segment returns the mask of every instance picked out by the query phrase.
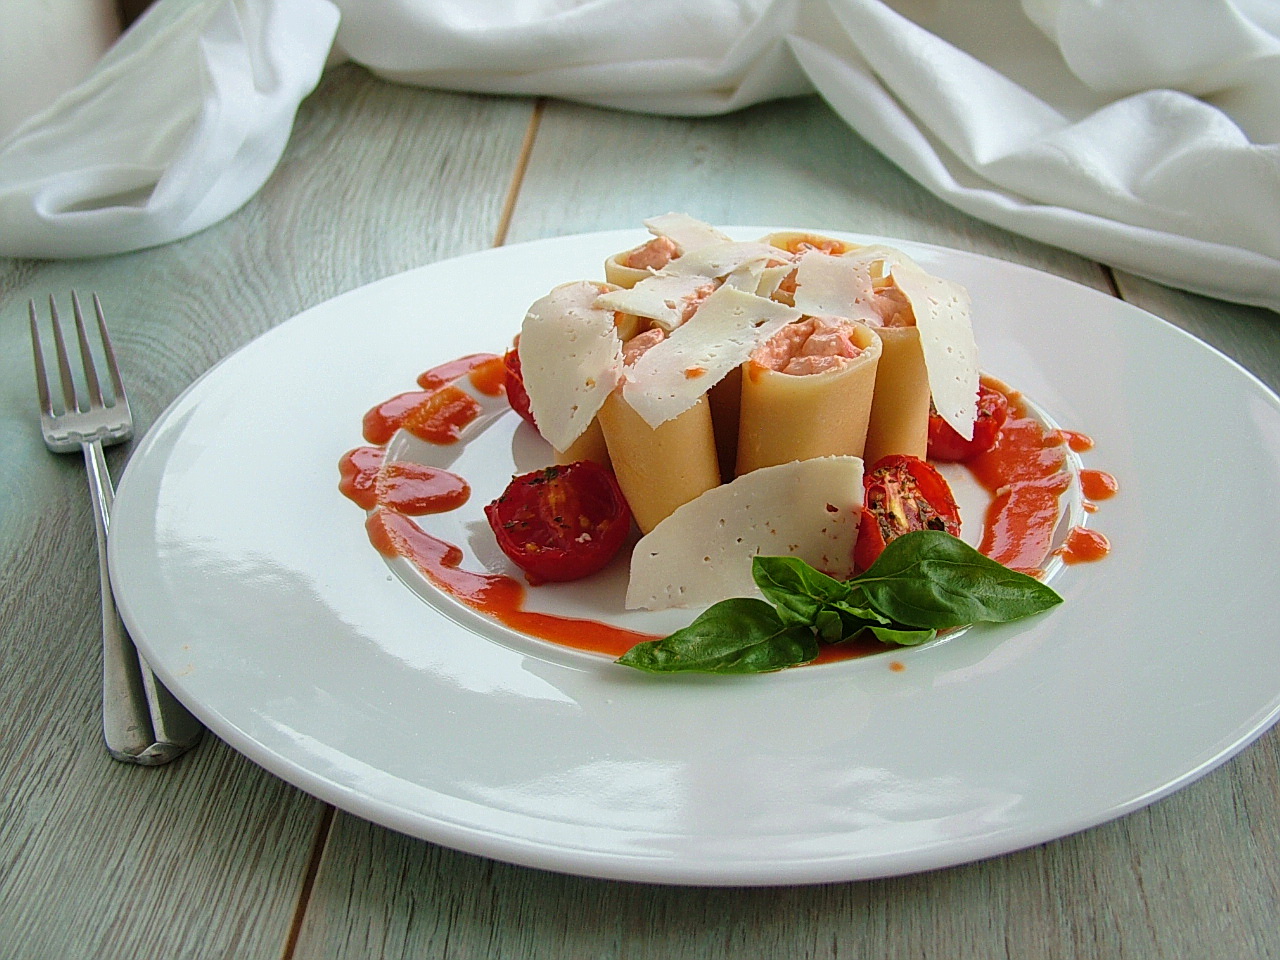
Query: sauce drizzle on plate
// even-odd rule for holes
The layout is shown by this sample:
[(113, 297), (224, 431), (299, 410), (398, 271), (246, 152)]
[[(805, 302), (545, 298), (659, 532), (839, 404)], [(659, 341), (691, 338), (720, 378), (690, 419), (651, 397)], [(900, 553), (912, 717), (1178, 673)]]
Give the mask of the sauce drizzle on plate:
[[(402, 461), (386, 463), (384, 446), (400, 428), (431, 443), (453, 444), (482, 411), (478, 401), (456, 385), (465, 376), (479, 393), (495, 397), (503, 391), (503, 358), (492, 354), (473, 354), (428, 370), (416, 379), (422, 390), (400, 394), (371, 409), (364, 417), (364, 436), (370, 445), (349, 450), (339, 462), (341, 492), (369, 513), (365, 525), (371, 543), (382, 555), (407, 559), (442, 592), (490, 618), (524, 634), (568, 647), (618, 657), (636, 643), (658, 637), (596, 621), (525, 610), (526, 586), (507, 574), (466, 571), (460, 565), (465, 555), (458, 546), (424, 531), (411, 517), (456, 509), (466, 502), (471, 491), (465, 479), (446, 470)], [(1014, 391), (1009, 391), (1010, 413), (995, 447), (965, 465), (976, 481), (991, 494), (979, 549), (988, 556), (1016, 570), (1037, 575), (1054, 552), (1069, 564), (1100, 559), (1110, 550), (1106, 538), (1096, 531), (1074, 526), (1063, 546), (1053, 552), (1052, 541), (1059, 519), (1059, 499), (1071, 487), (1065, 449), (1090, 450), (1093, 440), (1073, 430), (1045, 430)], [(838, 644), (822, 644), (817, 663), (844, 660), (892, 649), (874, 640), (857, 639)], [(1116, 493), (1115, 478), (1097, 469), (1079, 472), (1087, 507)]]

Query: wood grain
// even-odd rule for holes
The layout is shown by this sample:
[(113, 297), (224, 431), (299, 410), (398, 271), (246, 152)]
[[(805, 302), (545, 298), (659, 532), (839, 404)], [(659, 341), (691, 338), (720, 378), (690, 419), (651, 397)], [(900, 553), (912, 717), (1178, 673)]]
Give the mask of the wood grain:
[[(7, 261), (0, 265), (0, 478), (0, 583), (0, 877), (0, 958), (279, 957), (294, 921), (324, 806), (253, 765), (213, 737), (169, 768), (141, 769), (113, 763), (100, 745), (98, 583), (87, 486), (80, 457), (52, 457), (39, 439), (26, 320), (27, 298), (98, 290), (105, 302), (140, 434), (181, 390), (217, 360), (288, 317), (344, 290), (434, 259), (487, 246), (494, 235), (533, 104), (394, 88), (353, 67), (331, 72), (299, 114), (297, 132), (275, 174), (256, 198), (227, 220), (179, 244), (122, 256), (63, 262)], [(109, 458), (117, 477), (130, 451), (121, 446)]]
[(1098, 266), (1074, 255), (992, 227), (942, 203), (878, 154), (817, 98), (806, 97), (759, 105), (731, 115), (694, 120), (614, 113), (585, 106), (552, 102), (542, 119), (509, 234), (509, 242), (602, 229), (641, 229), (642, 219), (675, 209), (714, 223), (823, 228), (935, 243), (1021, 262), (1106, 290), (1106, 280)]

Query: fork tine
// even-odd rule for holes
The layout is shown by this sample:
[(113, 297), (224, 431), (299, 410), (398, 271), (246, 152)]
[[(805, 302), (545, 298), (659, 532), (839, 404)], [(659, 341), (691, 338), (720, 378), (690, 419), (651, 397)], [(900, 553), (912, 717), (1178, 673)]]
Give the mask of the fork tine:
[(34, 299), (30, 299), (29, 304), (30, 328), (35, 366), (37, 390), (41, 411), (46, 414), (52, 415), (52, 404), (46, 372), (43, 349), (38, 328), (38, 320)]
[(125, 402), (124, 388), (111, 341), (107, 328), (104, 311), (98, 294), (95, 292), (92, 297), (102, 344), (115, 396), (116, 403)]
[(73, 412), (79, 409), (74, 383), (55, 299), (50, 295), (50, 309), (58, 364), (64, 401), (68, 412)]
[(88, 341), (81, 305), (77, 293), (73, 290), (71, 295), (78, 343), (80, 351), (82, 368), (84, 372), (90, 407), (103, 405), (103, 397), (93, 358)]

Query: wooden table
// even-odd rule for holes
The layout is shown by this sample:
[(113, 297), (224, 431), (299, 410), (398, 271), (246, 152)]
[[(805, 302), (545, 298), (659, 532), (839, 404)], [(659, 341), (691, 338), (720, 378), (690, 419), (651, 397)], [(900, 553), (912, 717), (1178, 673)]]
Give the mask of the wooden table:
[[(37, 431), (25, 318), (27, 300), (74, 288), (103, 295), (142, 433), (185, 386), (218, 360), (295, 313), (351, 288), (421, 264), (507, 242), (637, 224), (646, 216), (678, 209), (717, 223), (804, 224), (933, 242), (1029, 264), (1131, 300), (1208, 341), (1280, 388), (1280, 325), (1276, 314), (1179, 293), (985, 225), (942, 204), (878, 155), (816, 98), (775, 102), (722, 118), (689, 120), (622, 114), (555, 102), (449, 94), (392, 86), (348, 65), (331, 71), (302, 108), (282, 163), (260, 193), (235, 215), (189, 240), (134, 254), (70, 262), (0, 261), (0, 490), (0, 953), (5, 958), (609, 957), (614, 958), (835, 957), (1280, 957), (1280, 732), (1273, 730), (1235, 759), (1174, 796), (1113, 823), (1006, 857), (926, 874), (871, 882), (773, 889), (688, 889), (575, 878), (493, 862), (393, 833), (334, 809), (265, 772), (211, 736), (193, 753), (167, 768), (141, 769), (110, 762), (99, 743), (97, 574), (89, 503), (80, 459), (48, 455)], [(108, 456), (117, 477), (131, 452), (126, 445)]]

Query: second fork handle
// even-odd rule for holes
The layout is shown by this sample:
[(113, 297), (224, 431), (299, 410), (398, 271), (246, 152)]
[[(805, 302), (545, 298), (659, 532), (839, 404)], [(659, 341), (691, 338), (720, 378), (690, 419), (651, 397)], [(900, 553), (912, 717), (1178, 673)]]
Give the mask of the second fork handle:
[(103, 668), (102, 709), (104, 739), (109, 753), (115, 760), (149, 766), (167, 763), (189, 750), (200, 740), (204, 727), (162, 684), (133, 644), (116, 608), (110, 582), (106, 550), (114, 492), (101, 444), (96, 442), (82, 444), (92, 496), (99, 560), (102, 603)]

